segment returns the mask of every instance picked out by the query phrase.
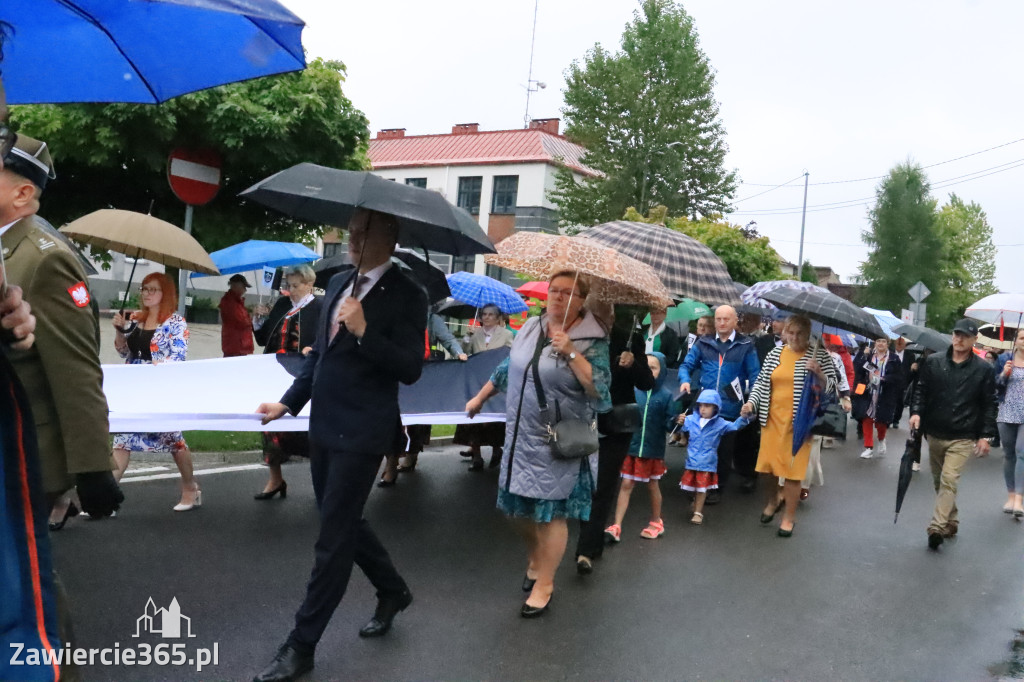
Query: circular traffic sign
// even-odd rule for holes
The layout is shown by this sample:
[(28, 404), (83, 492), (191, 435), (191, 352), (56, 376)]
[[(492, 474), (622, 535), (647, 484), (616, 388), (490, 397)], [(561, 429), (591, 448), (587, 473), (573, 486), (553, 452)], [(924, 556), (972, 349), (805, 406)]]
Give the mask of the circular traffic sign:
[(195, 206), (204, 205), (215, 197), (221, 185), (221, 172), (222, 162), (218, 153), (210, 149), (197, 149), (177, 148), (170, 153), (168, 161), (168, 180), (173, 192), (184, 203)]

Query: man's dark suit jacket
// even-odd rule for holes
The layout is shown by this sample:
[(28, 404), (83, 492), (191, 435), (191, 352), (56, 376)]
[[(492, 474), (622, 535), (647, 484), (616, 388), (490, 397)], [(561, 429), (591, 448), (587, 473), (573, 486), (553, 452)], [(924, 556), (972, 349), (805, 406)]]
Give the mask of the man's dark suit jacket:
[(313, 444), (327, 449), (370, 454), (393, 453), (401, 425), (398, 399), (399, 383), (412, 384), (421, 376), (428, 302), (422, 289), (396, 267), (391, 267), (361, 300), (367, 326), (361, 341), (343, 327), (332, 342), (328, 342), (332, 314), (339, 296), (352, 282), (355, 273), (341, 273), (330, 280), (324, 300), (316, 341), (294, 382), (280, 401), (295, 415), (312, 399), (309, 436)]

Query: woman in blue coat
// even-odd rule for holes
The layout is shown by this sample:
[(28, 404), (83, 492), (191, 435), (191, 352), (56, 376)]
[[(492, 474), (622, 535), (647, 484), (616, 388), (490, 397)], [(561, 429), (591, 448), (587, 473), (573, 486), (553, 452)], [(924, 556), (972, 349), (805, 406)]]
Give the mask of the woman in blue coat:
[(723, 437), (727, 434), (745, 427), (750, 421), (742, 416), (734, 421), (730, 421), (720, 416), (722, 402), (718, 390), (706, 389), (699, 394), (697, 401), (697, 411), (684, 418), (683, 425), (689, 436), (688, 452), (684, 472), (680, 484), (681, 489), (695, 493), (691, 523), (701, 525), (703, 521), (703, 508), (707, 491), (718, 487), (718, 448)]

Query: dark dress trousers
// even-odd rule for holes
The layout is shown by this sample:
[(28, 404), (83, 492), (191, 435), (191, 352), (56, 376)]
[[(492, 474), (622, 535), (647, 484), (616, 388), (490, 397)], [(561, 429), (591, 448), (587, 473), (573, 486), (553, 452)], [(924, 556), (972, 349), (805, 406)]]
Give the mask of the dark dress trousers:
[(332, 342), (329, 338), (332, 314), (339, 297), (353, 281), (352, 272), (338, 274), (329, 282), (314, 347), (281, 402), (295, 415), (312, 399), (309, 429), (311, 474), (322, 526), (315, 547), (315, 561), (304, 602), (298, 610), (289, 642), (300, 650), (310, 651), (315, 647), (346, 590), (353, 564), (357, 564), (377, 590), (378, 597), (403, 592), (407, 587), (362, 513), (384, 453), (394, 452), (400, 435), (399, 382), (410, 384), (418, 379), (422, 369), (427, 303), (423, 290), (394, 266), (363, 296), (362, 305), (367, 327), (361, 340), (342, 327)]

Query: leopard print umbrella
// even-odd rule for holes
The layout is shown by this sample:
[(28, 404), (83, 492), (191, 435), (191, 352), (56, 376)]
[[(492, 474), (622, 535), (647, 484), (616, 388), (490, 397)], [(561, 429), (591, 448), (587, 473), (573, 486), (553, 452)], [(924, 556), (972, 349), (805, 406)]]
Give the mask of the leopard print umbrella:
[(531, 276), (546, 279), (561, 271), (571, 271), (588, 275), (592, 281), (591, 297), (604, 302), (637, 305), (648, 307), (667, 307), (674, 304), (670, 294), (650, 266), (594, 242), (571, 237), (531, 232), (519, 232), (496, 244), (497, 253), (485, 255), (486, 263)]

